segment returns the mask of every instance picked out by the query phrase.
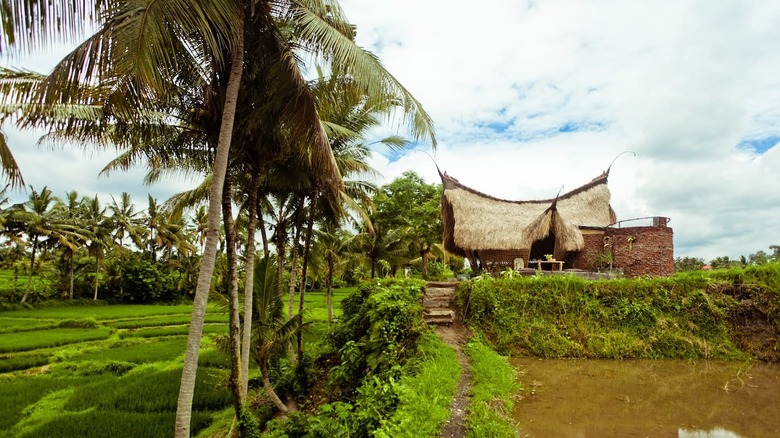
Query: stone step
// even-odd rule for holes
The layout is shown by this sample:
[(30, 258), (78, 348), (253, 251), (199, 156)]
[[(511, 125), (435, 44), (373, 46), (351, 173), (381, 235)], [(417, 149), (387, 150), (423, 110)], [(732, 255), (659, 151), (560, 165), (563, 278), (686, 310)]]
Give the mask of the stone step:
[(423, 299), (423, 306), (426, 308), (446, 308), (450, 307), (454, 304), (455, 300), (455, 296), (425, 296)]
[(430, 287), (427, 287), (425, 291), (425, 295), (430, 296), (448, 295), (453, 296), (455, 295), (455, 289), (453, 288)]
[(452, 324), (455, 319), (455, 314), (454, 310), (450, 309), (438, 308), (433, 309), (425, 309), (424, 319), (426, 323), (433, 324)]
[(427, 283), (427, 287), (430, 288), (444, 288), (453, 289), (457, 288), (458, 281), (433, 281)]

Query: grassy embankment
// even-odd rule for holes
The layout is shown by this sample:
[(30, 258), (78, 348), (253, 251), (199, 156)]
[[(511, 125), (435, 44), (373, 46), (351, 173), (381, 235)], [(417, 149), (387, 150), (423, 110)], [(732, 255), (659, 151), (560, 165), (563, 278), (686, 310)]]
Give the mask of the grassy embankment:
[(685, 273), (666, 278), (589, 281), (570, 276), (553, 276), (498, 278), (480, 278), (460, 285), (458, 292), (460, 305), (467, 311), (467, 324), (502, 353), (543, 357), (644, 358), (696, 358), (745, 360), (752, 358), (774, 361), (780, 361), (780, 264), (772, 263), (763, 266), (721, 271)]
[[(0, 312), (0, 368), (6, 373), (0, 375), (0, 436), (169, 436), (172, 427), (190, 306), (87, 305)], [(290, 421), (274, 423), (268, 435), (319, 436), (370, 433), (380, 436), (436, 436), (449, 415), (449, 405), (461, 372), (453, 350), (441, 343), (421, 321), (420, 282), (376, 283), (366, 285), (345, 301), (346, 314), (336, 326), (335, 335), (327, 337), (326, 312), (323, 293), (307, 293), (306, 305), (311, 326), (305, 337), (311, 354), (320, 356), (320, 369), (311, 374), (311, 395), (323, 397), (292, 416)], [(480, 344), (469, 345), (475, 385), (469, 436), (515, 436), (500, 412), (510, 408), (508, 396), (513, 373), (504, 360)], [(231, 425), (232, 410), (226, 384), (229, 360), (206, 336), (201, 354), (196, 392), (193, 431), (201, 436), (222, 436)], [(207, 314), (207, 333), (225, 333), (226, 314), (212, 307)], [(351, 290), (339, 290), (333, 299), (338, 304)]]
[[(191, 305), (64, 305), (0, 313), (0, 401), (0, 437), (51, 436), (87, 436), (102, 437), (171, 436)], [(203, 342), (194, 406), (193, 431), (197, 433), (230, 409), (230, 395), (226, 388), (229, 360), (206, 335)], [(307, 294), (306, 304), (310, 319), (315, 322), (304, 338), (311, 343), (321, 337), (327, 326), (324, 293)], [(207, 313), (205, 334), (227, 333), (227, 315), (213, 306)], [(334, 294), (336, 304), (352, 290), (343, 288)]]

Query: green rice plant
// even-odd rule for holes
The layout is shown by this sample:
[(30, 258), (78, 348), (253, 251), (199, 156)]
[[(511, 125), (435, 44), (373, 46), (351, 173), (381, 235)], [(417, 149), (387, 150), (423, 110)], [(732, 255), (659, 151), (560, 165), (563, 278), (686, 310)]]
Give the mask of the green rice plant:
[(72, 343), (91, 341), (108, 338), (113, 329), (109, 328), (83, 329), (69, 328), (56, 328), (47, 330), (40, 330), (32, 332), (11, 333), (3, 335), (0, 339), (0, 353), (23, 351), (60, 346)]
[(71, 374), (79, 376), (91, 376), (105, 374), (113, 374), (119, 376), (123, 375), (133, 369), (137, 365), (129, 362), (113, 361), (82, 361), (80, 362), (70, 362), (63, 364), (57, 365), (55, 369), (59, 374)]
[(58, 322), (57, 320), (45, 319), (14, 318), (16, 317), (0, 317), (0, 334), (39, 330), (56, 326)]
[[(149, 413), (156, 412), (176, 412), (177, 396), (181, 378), (181, 367), (160, 366), (155, 364), (138, 365), (139, 366), (118, 378), (110, 380), (99, 379), (77, 388), (64, 407), (67, 411), (80, 411), (92, 408), (103, 411), (119, 411)], [(197, 375), (193, 410), (220, 410), (231, 404), (232, 399), (227, 388), (227, 371), (204, 367)]]
[(129, 318), (136, 318), (160, 315), (190, 315), (192, 311), (192, 305), (119, 305), (85, 306), (68, 306), (6, 312), (0, 312), (0, 318), (4, 317), (46, 319), (68, 319), (93, 318), (99, 321), (106, 320), (110, 321)]
[[(123, 319), (104, 323), (112, 327), (122, 329), (128, 329), (148, 327), (176, 325), (189, 324), (192, 315), (170, 315), (128, 319)], [(228, 323), (228, 315), (214, 313), (206, 315), (204, 321), (207, 323)]]
[(79, 319), (69, 319), (63, 320), (57, 323), (56, 327), (63, 328), (96, 328), (101, 325), (93, 318), (81, 318)]
[[(34, 404), (48, 393), (71, 387), (78, 387), (94, 383), (99, 380), (112, 379), (116, 381), (116, 377), (98, 376), (85, 377), (81, 376), (71, 376), (57, 377), (50, 374), (40, 374), (25, 377), (7, 376), (0, 376), (0, 416), (0, 436), (4, 436), (1, 431), (10, 431), (20, 421), (24, 418), (23, 410), (27, 407)], [(5, 436), (15, 436), (13, 433)]]
[(377, 437), (430, 437), (439, 436), (442, 425), (450, 417), (450, 404), (455, 392), (461, 373), (461, 369), (453, 349), (445, 345), (431, 332), (423, 336), (420, 346), (422, 357), (415, 367), (416, 373), (404, 375), (400, 382), (401, 386), (398, 405), (392, 417), (383, 422), (381, 428), (373, 433)]
[(472, 341), (465, 345), (465, 352), (469, 357), (472, 376), (472, 393), (467, 420), (467, 437), (491, 438), (512, 437), (519, 437), (517, 429), (513, 426), (509, 415), (513, 406), (512, 397), (521, 390), (521, 386), (516, 381), (514, 371), (506, 357), (501, 356), (480, 342)]
[(137, 339), (137, 343), (128, 345), (126, 342), (118, 343), (111, 348), (102, 349), (81, 354), (73, 357), (67, 360), (74, 362), (101, 360), (121, 361), (139, 364), (170, 361), (182, 355), (186, 345), (186, 338), (182, 337), (175, 338), (155, 339)]
[(209, 348), (211, 349), (202, 349), (199, 356), (199, 362), (198, 360), (199, 367), (217, 368), (224, 369), (229, 369), (231, 364), (231, 360), (229, 355), (220, 349)]
[(50, 360), (47, 355), (32, 354), (34, 355), (5, 356), (0, 358), (0, 373), (5, 373), (19, 370), (23, 370), (48, 364)]
[[(114, 411), (86, 410), (79, 412), (62, 412), (42, 418), (42, 422), (32, 427), (28, 426), (14, 435), (20, 438), (35, 438), (39, 437), (62, 438), (82, 437), (87, 438), (99, 438), (110, 437), (114, 438), (161, 437), (169, 437), (173, 434), (175, 419), (175, 412), (145, 413)], [(209, 412), (202, 412), (194, 411), (192, 417), (192, 432), (196, 433), (208, 426), (213, 415)]]
[[(144, 328), (120, 333), (120, 338), (137, 337), (144, 337), (148, 338), (168, 336), (176, 336), (187, 335), (189, 332), (189, 325), (176, 325), (174, 326), (168, 326)], [(226, 333), (228, 329), (226, 324), (208, 324), (204, 326), (203, 333)]]

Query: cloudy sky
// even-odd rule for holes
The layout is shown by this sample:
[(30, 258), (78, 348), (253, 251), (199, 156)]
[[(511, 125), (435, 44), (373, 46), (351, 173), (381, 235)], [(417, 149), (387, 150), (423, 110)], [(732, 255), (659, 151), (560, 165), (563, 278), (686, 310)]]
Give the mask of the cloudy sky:
[[(572, 190), (602, 173), (619, 153), (630, 150), (615, 162), (609, 178), (613, 206), (620, 220), (648, 216), (668, 216), (675, 233), (675, 255), (706, 258), (747, 255), (780, 242), (780, 109), (780, 2), (741, 0), (660, 0), (649, 2), (610, 0), (484, 0), (479, 2), (456, 0), (341, 0), (341, 5), (358, 30), (358, 43), (380, 56), (386, 67), (422, 102), (435, 121), (439, 143), (434, 156), (440, 168), (473, 188), (505, 199), (534, 199), (554, 197), (561, 187)], [(104, 154), (88, 155), (68, 147), (52, 151), (34, 146), (35, 138), (6, 129), (26, 180), (37, 188), (48, 184), (59, 196), (71, 188), (88, 195), (129, 191), (142, 200), (148, 191), (162, 199), (192, 182), (174, 180), (149, 188), (140, 186), (143, 170), (98, 179), (97, 173), (110, 157)], [(388, 181), (411, 169), (432, 182), (439, 182), (427, 144), (401, 154), (377, 149), (372, 162)], [(28, 64), (45, 73), (57, 54)]]

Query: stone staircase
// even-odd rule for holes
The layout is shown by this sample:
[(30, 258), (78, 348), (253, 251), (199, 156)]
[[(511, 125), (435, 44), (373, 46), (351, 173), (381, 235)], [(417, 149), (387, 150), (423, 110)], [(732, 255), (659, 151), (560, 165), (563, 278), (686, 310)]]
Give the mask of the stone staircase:
[(423, 299), (424, 313), (424, 319), (428, 324), (439, 325), (450, 325), (454, 323), (456, 318), (455, 301), (455, 292), (457, 285), (457, 281), (449, 281), (445, 282), (428, 282)]

